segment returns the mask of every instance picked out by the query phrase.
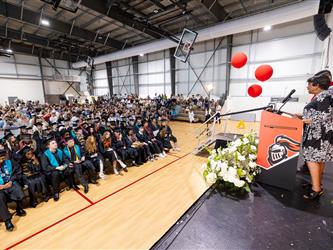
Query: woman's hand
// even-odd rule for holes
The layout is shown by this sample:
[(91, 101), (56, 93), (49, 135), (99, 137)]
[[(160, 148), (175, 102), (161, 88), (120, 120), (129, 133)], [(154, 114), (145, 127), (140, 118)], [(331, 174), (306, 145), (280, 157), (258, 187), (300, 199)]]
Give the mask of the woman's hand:
[(311, 124), (312, 123), (312, 119), (303, 119), (303, 121), (302, 119), (303, 123), (307, 124)]
[(295, 118), (302, 119), (302, 117), (303, 115), (299, 113), (295, 113), (297, 114), (293, 114), (292, 117)]

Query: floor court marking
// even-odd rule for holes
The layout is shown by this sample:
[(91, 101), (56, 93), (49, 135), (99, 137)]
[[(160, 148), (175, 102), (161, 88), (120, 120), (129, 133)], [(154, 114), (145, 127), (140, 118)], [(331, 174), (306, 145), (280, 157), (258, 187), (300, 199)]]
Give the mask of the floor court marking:
[(5, 248), (5, 250), (7, 250), (15, 247), (28, 240), (45, 231), (66, 220), (85, 210), (110, 197), (125, 189), (146, 178), (163, 169), (169, 166), (183, 158), (184, 158), (192, 153), (188, 153), (184, 155), (157, 169), (152, 172), (125, 186), (106, 196), (100, 199), (95, 202), (91, 201), (89, 198), (84, 195), (79, 191), (76, 192), (85, 199), (91, 204), (87, 206), (63, 218), (44, 228), (23, 239), (18, 242), (13, 244), (10, 246)]
[(180, 158), (181, 156), (176, 155), (172, 153), (170, 153), (166, 154), (174, 157)]
[(78, 194), (82, 197), (92, 205), (95, 203), (88, 198), (88, 197), (83, 194), (78, 190), (75, 190), (77, 194)]

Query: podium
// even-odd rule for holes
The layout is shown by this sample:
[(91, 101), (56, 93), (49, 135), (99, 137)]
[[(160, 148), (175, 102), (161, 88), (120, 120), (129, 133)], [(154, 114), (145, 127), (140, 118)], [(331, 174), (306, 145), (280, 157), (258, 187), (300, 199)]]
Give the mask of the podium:
[(263, 111), (261, 117), (258, 151), (257, 164), (262, 168), (261, 172), (257, 177), (257, 181), (263, 183), (292, 191), (295, 183), (299, 153), (301, 145), (303, 127), (303, 123), (300, 119), (292, 118), (266, 111)]

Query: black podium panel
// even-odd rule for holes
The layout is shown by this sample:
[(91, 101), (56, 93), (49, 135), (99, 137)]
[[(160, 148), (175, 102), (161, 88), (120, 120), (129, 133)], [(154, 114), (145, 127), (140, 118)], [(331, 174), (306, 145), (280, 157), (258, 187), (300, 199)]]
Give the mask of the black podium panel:
[(298, 156), (291, 158), (284, 162), (272, 168), (267, 170), (263, 168), (261, 168), (261, 173), (255, 178), (258, 182), (285, 189), (290, 191), (293, 190), (295, 184), (296, 174), (297, 170)]

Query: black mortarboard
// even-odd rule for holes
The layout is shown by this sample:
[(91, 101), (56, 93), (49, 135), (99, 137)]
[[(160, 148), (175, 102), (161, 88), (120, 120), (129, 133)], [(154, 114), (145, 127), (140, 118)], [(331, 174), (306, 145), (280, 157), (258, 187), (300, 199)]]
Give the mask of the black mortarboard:
[(28, 126), (24, 125), (19, 126), (20, 129), (24, 129)]
[(50, 142), (54, 140), (55, 142), (56, 140), (56, 138), (52, 135), (48, 135), (44, 140), (44, 144), (48, 144)]
[(31, 151), (34, 151), (32, 150), (34, 149), (29, 146), (24, 146), (19, 152), (22, 156)]
[(76, 132), (80, 130), (82, 130), (82, 128), (81, 127), (77, 127), (73, 130)]
[(32, 129), (32, 127), (33, 126), (29, 125), (25, 128), (28, 130)]
[(5, 133), (4, 139), (7, 140), (12, 136), (14, 136), (14, 135), (10, 130), (9, 133), (8, 131), (6, 135)]
[(114, 132), (122, 133), (122, 129), (120, 127), (116, 127), (114, 130)]
[(21, 140), (25, 141), (26, 142), (31, 142), (32, 140), (32, 135), (28, 134), (21, 134), (20, 136)]

